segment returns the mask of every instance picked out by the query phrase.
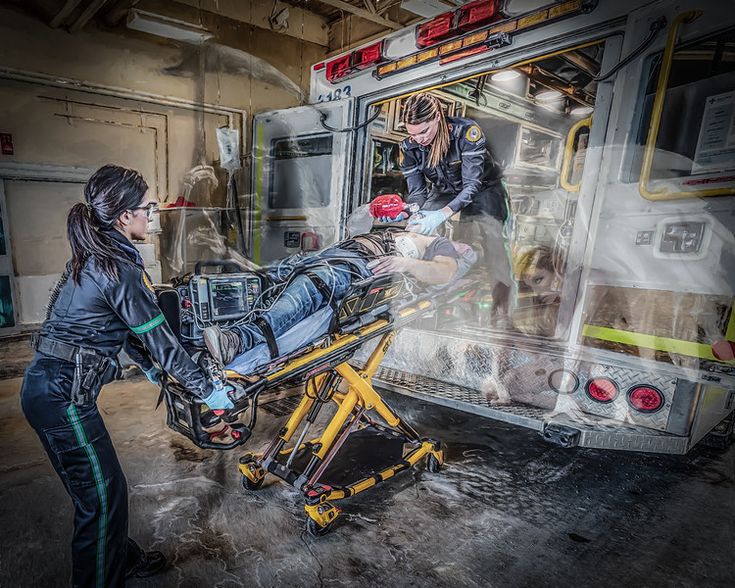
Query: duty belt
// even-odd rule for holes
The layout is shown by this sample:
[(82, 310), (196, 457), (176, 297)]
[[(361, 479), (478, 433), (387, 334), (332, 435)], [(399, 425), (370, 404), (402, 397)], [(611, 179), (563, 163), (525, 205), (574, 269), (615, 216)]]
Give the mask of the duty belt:
[(75, 405), (82, 406), (93, 403), (95, 399), (95, 393), (98, 383), (104, 384), (103, 378), (108, 371), (115, 363), (111, 358), (100, 355), (95, 351), (60, 341), (41, 335), (34, 335), (31, 340), (32, 347), (39, 352), (53, 358), (73, 363), (75, 367), (71, 395), (71, 400)]

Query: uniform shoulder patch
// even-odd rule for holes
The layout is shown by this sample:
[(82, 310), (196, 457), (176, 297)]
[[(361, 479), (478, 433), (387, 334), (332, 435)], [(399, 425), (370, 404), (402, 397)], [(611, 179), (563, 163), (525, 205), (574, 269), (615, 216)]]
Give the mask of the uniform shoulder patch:
[(478, 141), (482, 137), (482, 133), (479, 127), (473, 124), (467, 130), (465, 136), (467, 140), (474, 143)]
[(151, 280), (147, 273), (148, 272), (142, 271), (141, 274), (144, 287), (150, 291), (150, 292), (155, 294), (155, 291)]

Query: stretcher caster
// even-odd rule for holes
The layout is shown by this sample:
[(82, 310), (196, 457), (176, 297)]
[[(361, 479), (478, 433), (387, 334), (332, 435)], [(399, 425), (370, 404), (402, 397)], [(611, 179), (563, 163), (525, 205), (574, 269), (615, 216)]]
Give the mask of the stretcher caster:
[(242, 475), (242, 484), (245, 489), (249, 491), (257, 491), (261, 486), (265, 477), (265, 472), (253, 456), (247, 455), (240, 459), (239, 469)]
[(435, 450), (428, 454), (427, 459), (427, 470), (432, 473), (436, 473), (440, 471), (444, 463), (444, 449), (438, 444), (435, 445)]
[(427, 470), (432, 473), (436, 473), (440, 471), (442, 464), (435, 456), (429, 455), (427, 459)]
[(316, 505), (305, 505), (305, 509), (307, 514), (306, 527), (309, 534), (315, 537), (322, 536), (328, 533), (332, 528), (336, 519), (341, 512), (341, 509), (327, 502)]

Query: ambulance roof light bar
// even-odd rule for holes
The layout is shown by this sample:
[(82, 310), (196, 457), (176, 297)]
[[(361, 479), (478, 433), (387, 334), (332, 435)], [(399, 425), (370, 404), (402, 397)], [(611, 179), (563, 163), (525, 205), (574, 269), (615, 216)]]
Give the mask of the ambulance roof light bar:
[(383, 53), (384, 40), (356, 49), (350, 53), (340, 56), (326, 63), (324, 67), (323, 62), (314, 66), (314, 70), (320, 69), (326, 67), (326, 78), (330, 83), (334, 83), (347, 77), (355, 73), (383, 62), (384, 58)]
[[(446, 13), (417, 27), (417, 44), (427, 43), (426, 48), (418, 52), (380, 64), (372, 74), (378, 79), (400, 73), (417, 66), (436, 61), (442, 65), (510, 44), (515, 34), (530, 30), (550, 22), (592, 11), (596, 6), (599, 0), (569, 0), (558, 2), (511, 19), (500, 19), (499, 0), (486, 0), (482, 2), (471, 2), (449, 13), (455, 25), (450, 34), (453, 38), (440, 44), (428, 42), (445, 34)], [(462, 18), (461, 22), (463, 27), (479, 28), (480, 30), (462, 36), (458, 24), (457, 18)], [(423, 28), (433, 24), (434, 28)]]

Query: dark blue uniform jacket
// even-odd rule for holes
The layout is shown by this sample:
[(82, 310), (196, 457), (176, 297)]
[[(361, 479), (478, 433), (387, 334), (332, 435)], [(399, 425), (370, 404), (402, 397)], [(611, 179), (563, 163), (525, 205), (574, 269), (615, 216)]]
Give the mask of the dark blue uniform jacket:
[(435, 169), (429, 165), (430, 146), (421, 146), (408, 136), (401, 144), (402, 159), (401, 170), (408, 184), (407, 202), (423, 206), (427, 200), (440, 202), (442, 206), (448, 205), (454, 212), (464, 209), (467, 216), (488, 214), (504, 221), (507, 213), (505, 191), (501, 183), (502, 169), (493, 157), (480, 127), (470, 118), (447, 117), (451, 143), (445, 157)]
[(79, 286), (70, 277), (63, 286), (41, 329), (41, 335), (70, 344), (94, 350), (105, 357), (115, 358), (122, 348), (145, 370), (153, 366), (147, 352), (156, 360), (165, 371), (201, 398), (210, 394), (212, 384), (179, 343), (159, 308), (150, 278), (145, 271), (143, 262), (137, 249), (119, 231), (111, 230), (106, 233), (114, 240), (125, 260), (118, 262), (118, 281), (112, 280), (97, 268), (93, 257), (88, 258), (82, 271)]

